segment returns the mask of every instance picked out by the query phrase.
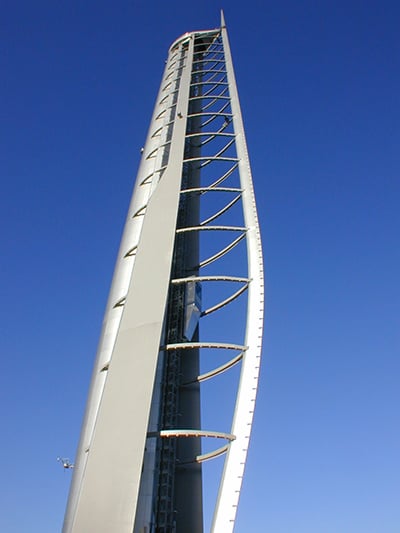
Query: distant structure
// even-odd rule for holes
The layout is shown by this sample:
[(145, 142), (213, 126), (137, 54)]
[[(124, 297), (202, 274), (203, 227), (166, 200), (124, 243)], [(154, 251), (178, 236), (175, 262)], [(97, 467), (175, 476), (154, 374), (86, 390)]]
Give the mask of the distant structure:
[[(263, 275), (262, 252), (251, 173), (227, 33), (222, 14), (220, 29), (187, 33), (175, 41), (170, 48), (147, 139), (142, 151), (142, 158), (120, 248), (106, 312), (75, 464), (63, 533), (199, 533), (203, 531), (203, 503), (202, 470), (204, 461), (221, 457), (221, 477), (211, 529), (213, 533), (228, 533), (233, 530), (252, 424), (260, 363), (263, 317)], [(233, 399), (231, 416), (226, 427), (202, 427), (200, 413), (208, 397), (213, 399), (216, 418), (227, 409), (230, 395)], [(228, 392), (226, 376), (237, 376), (234, 393)], [(216, 393), (202, 392), (205, 386), (215, 385)]]

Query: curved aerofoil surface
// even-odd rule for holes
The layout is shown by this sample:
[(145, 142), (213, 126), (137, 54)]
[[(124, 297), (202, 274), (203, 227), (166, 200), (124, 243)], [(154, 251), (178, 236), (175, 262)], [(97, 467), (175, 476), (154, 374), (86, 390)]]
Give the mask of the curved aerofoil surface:
[[(202, 533), (203, 529), (202, 494), (207, 495), (205, 469), (224, 460), (211, 529), (213, 533), (228, 533), (233, 530), (252, 425), (260, 362), (263, 318), (263, 271), (262, 252), (250, 166), (225, 22), (222, 15), (221, 28), (184, 34), (171, 45), (145, 145), (120, 248), (102, 330), (75, 466), (63, 531), (78, 533), (96, 532), (141, 533), (145, 531)], [(226, 418), (228, 396), (232, 398), (231, 421)]]

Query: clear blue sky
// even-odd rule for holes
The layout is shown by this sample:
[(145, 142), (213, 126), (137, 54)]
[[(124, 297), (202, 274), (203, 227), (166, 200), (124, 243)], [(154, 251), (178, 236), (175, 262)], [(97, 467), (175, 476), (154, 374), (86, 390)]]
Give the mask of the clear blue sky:
[(229, 32), (257, 194), (266, 265), (267, 303), (264, 357), (254, 430), (237, 522), (237, 533), (400, 533), (399, 315), (400, 137), (400, 4), (393, 1), (232, 1), (223, 7), (213, 2), (163, 2), (4, 0), (1, 9), (0, 164), (3, 191), (0, 198), (2, 327), (0, 388), (2, 485), (0, 531), (7, 533), (56, 533), (61, 527), (70, 478), (55, 460), (58, 455), (74, 457), (99, 332), (124, 219), (169, 44), (185, 31), (218, 26), (219, 8), (224, 7)]

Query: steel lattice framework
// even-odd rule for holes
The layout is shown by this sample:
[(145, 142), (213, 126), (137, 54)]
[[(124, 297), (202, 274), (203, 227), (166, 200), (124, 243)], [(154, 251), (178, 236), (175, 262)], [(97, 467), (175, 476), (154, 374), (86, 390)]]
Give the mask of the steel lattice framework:
[[(203, 532), (202, 489), (202, 462), (225, 455), (224, 463), (212, 526), (213, 533), (228, 533), (233, 530), (253, 417), (260, 363), (263, 317), (263, 273), (262, 252), (251, 173), (226, 28), (222, 15), (221, 28), (184, 34), (170, 48), (125, 227), (104, 320), (74, 472), (64, 525), (63, 533), (98, 533)], [(218, 382), (222, 374), (231, 372), (240, 368), (230, 428), (202, 427), (200, 393), (205, 382)], [(222, 442), (202, 453), (202, 441)], [(235, 318), (238, 308), (244, 316), (239, 327)], [(203, 327), (202, 323), (217, 324), (217, 315), (223, 316), (217, 327)]]

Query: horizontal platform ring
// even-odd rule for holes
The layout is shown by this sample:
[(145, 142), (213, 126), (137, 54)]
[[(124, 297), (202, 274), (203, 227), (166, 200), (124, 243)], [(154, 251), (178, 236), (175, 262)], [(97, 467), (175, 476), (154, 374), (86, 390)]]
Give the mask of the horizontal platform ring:
[(183, 283), (196, 281), (200, 282), (211, 281), (227, 281), (234, 282), (249, 283), (252, 279), (242, 277), (223, 275), (211, 275), (209, 276), (192, 276), (184, 278), (176, 278), (171, 280), (171, 284), (179, 284)]
[(235, 435), (227, 433), (221, 432), (204, 430), (194, 429), (172, 429), (168, 430), (163, 430), (156, 432), (148, 432), (147, 435), (148, 438), (161, 437), (161, 438), (200, 437), (217, 438), (224, 439), (230, 441), (235, 440)]
[(221, 226), (217, 225), (219, 226), (197, 226), (178, 228), (175, 233), (182, 233), (192, 231), (234, 231), (247, 232), (247, 228), (245, 227), (233, 226)]
[(178, 343), (168, 344), (161, 347), (161, 349), (170, 350), (185, 349), (204, 348), (227, 349), (241, 351), (245, 351), (248, 347), (244, 345), (241, 345), (229, 343), (207, 342), (186, 342), (182, 343)]

